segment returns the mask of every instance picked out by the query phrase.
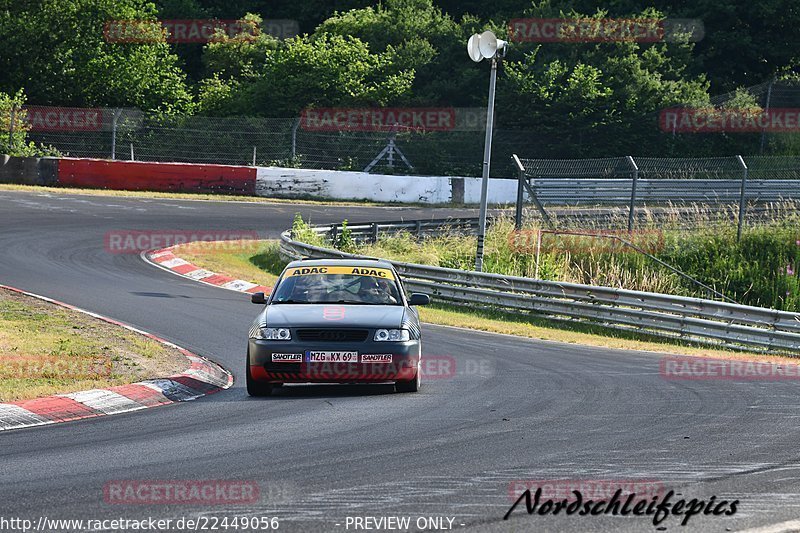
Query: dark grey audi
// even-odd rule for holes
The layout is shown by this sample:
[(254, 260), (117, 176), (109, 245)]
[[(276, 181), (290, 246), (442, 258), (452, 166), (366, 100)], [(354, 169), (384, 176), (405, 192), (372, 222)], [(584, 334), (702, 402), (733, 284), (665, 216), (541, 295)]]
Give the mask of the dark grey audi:
[(246, 370), (247, 391), (252, 396), (270, 395), (274, 388), (287, 383), (370, 383), (393, 382), (398, 392), (415, 392), (420, 388), (421, 372), (421, 332), (418, 313), (414, 306), (428, 304), (430, 300), (426, 294), (412, 294), (407, 298), (398, 274), (390, 263), (377, 260), (326, 259), (294, 261), (285, 268), (268, 299), (261, 293), (252, 294), (253, 303), (266, 304), (250, 328)]

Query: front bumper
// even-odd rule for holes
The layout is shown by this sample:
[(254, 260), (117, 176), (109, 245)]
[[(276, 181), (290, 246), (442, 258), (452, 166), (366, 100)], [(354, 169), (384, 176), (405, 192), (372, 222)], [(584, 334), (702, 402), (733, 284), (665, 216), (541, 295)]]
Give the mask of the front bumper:
[[(372, 383), (394, 381), (408, 381), (416, 378), (420, 359), (420, 340), (414, 340), (403, 342), (382, 342), (368, 341), (356, 343), (324, 343), (295, 341), (275, 341), (255, 339), (249, 339), (248, 356), (251, 377), (256, 381), (276, 383), (352, 383), (357, 382)], [(358, 352), (358, 362), (310, 362), (307, 354), (311, 351), (348, 352)], [(302, 362), (273, 362), (273, 354), (302, 354)], [(374, 362), (375, 357), (363, 357), (366, 356), (391, 355), (391, 362)]]

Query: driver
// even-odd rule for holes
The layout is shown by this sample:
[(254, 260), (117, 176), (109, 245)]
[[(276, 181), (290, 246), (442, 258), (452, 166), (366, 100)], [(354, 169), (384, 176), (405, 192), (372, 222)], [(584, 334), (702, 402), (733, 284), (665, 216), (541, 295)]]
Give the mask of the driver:
[(392, 289), (390, 280), (368, 276), (361, 276), (358, 294), (360, 300), (366, 303), (383, 304), (394, 304), (398, 302), (392, 295)]

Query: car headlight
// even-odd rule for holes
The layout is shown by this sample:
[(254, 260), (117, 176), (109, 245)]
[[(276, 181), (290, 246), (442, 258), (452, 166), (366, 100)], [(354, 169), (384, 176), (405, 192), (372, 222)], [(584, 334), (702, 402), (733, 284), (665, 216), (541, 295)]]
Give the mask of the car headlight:
[(290, 329), (286, 328), (273, 328), (263, 327), (257, 329), (255, 337), (256, 339), (267, 340), (281, 340), (286, 341), (291, 340), (291, 336)]
[(409, 331), (404, 329), (377, 329), (374, 336), (374, 341), (408, 341), (410, 337)]

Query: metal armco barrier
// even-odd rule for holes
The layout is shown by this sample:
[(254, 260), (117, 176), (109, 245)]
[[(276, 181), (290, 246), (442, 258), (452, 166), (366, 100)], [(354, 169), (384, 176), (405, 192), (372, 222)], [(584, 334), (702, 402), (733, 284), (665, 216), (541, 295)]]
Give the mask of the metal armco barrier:
[[(390, 261), (403, 277), (409, 290), (427, 293), (440, 300), (452, 303), (495, 307), (511, 312), (540, 314), (555, 320), (577, 321), (599, 325), (608, 328), (731, 348), (783, 353), (796, 353), (800, 348), (800, 314), (697, 298), (501, 275)], [(288, 259), (341, 257), (358, 258), (364, 257), (326, 248), (322, 248), (293, 240), (290, 230), (281, 234), (280, 253)], [(408, 230), (410, 226), (423, 227), (428, 234), (457, 226), (469, 219), (456, 219), (367, 224), (350, 227), (364, 237), (374, 237), (374, 227), (389, 231)], [(341, 230), (341, 226), (314, 226), (316, 233), (329, 235)]]
[[(443, 219), (358, 223), (348, 223), (347, 227), (352, 238), (358, 242), (375, 242), (380, 233), (397, 233), (403, 231), (407, 232), (418, 237), (437, 234), (446, 231), (462, 233), (473, 233), (477, 230), (478, 224), (477, 218), (449, 218)], [(333, 225), (317, 225), (313, 227), (317, 233), (327, 234), (333, 241), (341, 231), (341, 225)]]

